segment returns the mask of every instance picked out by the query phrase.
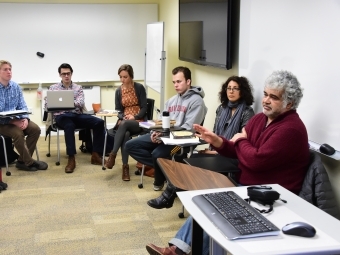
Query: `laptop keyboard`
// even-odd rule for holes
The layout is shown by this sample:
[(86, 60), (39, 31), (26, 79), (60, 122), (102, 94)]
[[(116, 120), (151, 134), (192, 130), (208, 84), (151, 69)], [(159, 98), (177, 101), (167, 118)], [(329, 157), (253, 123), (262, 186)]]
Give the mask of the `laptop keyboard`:
[(236, 193), (232, 191), (226, 192), (219, 192), (215, 193), (203, 194), (203, 197), (215, 207), (215, 208), (234, 228), (240, 235), (250, 235), (260, 233), (270, 232), (279, 230), (278, 228), (240, 197)]

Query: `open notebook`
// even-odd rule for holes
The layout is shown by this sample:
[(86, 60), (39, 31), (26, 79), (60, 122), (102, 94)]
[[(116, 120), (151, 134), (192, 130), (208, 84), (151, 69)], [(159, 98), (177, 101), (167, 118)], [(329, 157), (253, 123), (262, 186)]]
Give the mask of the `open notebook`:
[(14, 116), (19, 115), (28, 114), (29, 112), (25, 110), (14, 110), (12, 111), (8, 111), (0, 112), (0, 116), (4, 117), (7, 116)]

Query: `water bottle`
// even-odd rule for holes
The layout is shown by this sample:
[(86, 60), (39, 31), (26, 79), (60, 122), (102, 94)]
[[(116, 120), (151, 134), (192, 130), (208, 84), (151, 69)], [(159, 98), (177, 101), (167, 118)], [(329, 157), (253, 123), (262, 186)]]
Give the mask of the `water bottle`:
[(37, 90), (37, 100), (42, 100), (42, 85), (43, 84), (39, 83), (39, 86)]
[(162, 116), (162, 126), (163, 130), (169, 130), (170, 128), (170, 119), (169, 112), (167, 111), (163, 111)]

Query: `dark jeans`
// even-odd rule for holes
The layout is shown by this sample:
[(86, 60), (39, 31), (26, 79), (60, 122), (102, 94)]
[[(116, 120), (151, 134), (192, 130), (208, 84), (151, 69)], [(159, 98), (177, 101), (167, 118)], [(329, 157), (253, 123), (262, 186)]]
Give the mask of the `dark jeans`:
[(166, 179), (159, 166), (157, 162), (157, 158), (170, 158), (170, 154), (171, 150), (176, 146), (172, 145), (165, 145), (162, 143), (154, 143), (151, 141), (150, 134), (146, 134), (130, 140), (125, 143), (125, 149), (129, 155), (137, 161), (141, 163), (149, 166), (153, 166), (155, 170), (155, 179), (154, 184), (159, 186), (163, 184)]
[(135, 135), (141, 133), (142, 129), (139, 127), (139, 123), (137, 121), (133, 120), (122, 120), (119, 125), (116, 133), (114, 139), (114, 145), (112, 151), (113, 153), (117, 153), (119, 149), (120, 148), (121, 148), (122, 162), (123, 164), (127, 164), (129, 155), (125, 148), (125, 145), (132, 135)]
[(101, 119), (90, 115), (84, 114), (68, 113), (56, 116), (56, 122), (58, 126), (64, 130), (66, 149), (67, 155), (72, 156), (76, 154), (75, 139), (75, 129), (82, 128), (87, 128), (93, 130), (93, 152), (96, 152), (101, 155), (103, 150), (104, 140), (104, 121)]

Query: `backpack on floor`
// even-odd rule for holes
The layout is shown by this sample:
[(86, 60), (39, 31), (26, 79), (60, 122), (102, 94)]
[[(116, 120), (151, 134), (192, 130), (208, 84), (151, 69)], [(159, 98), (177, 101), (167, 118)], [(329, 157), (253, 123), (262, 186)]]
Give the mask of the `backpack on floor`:
[[(11, 138), (5, 138), (5, 145), (7, 153), (7, 158), (8, 164), (12, 163), (16, 160), (17, 160), (19, 156), (14, 150), (14, 146)], [(0, 166), (5, 166), (6, 164), (4, 154), (3, 141), (4, 140), (0, 139)]]

